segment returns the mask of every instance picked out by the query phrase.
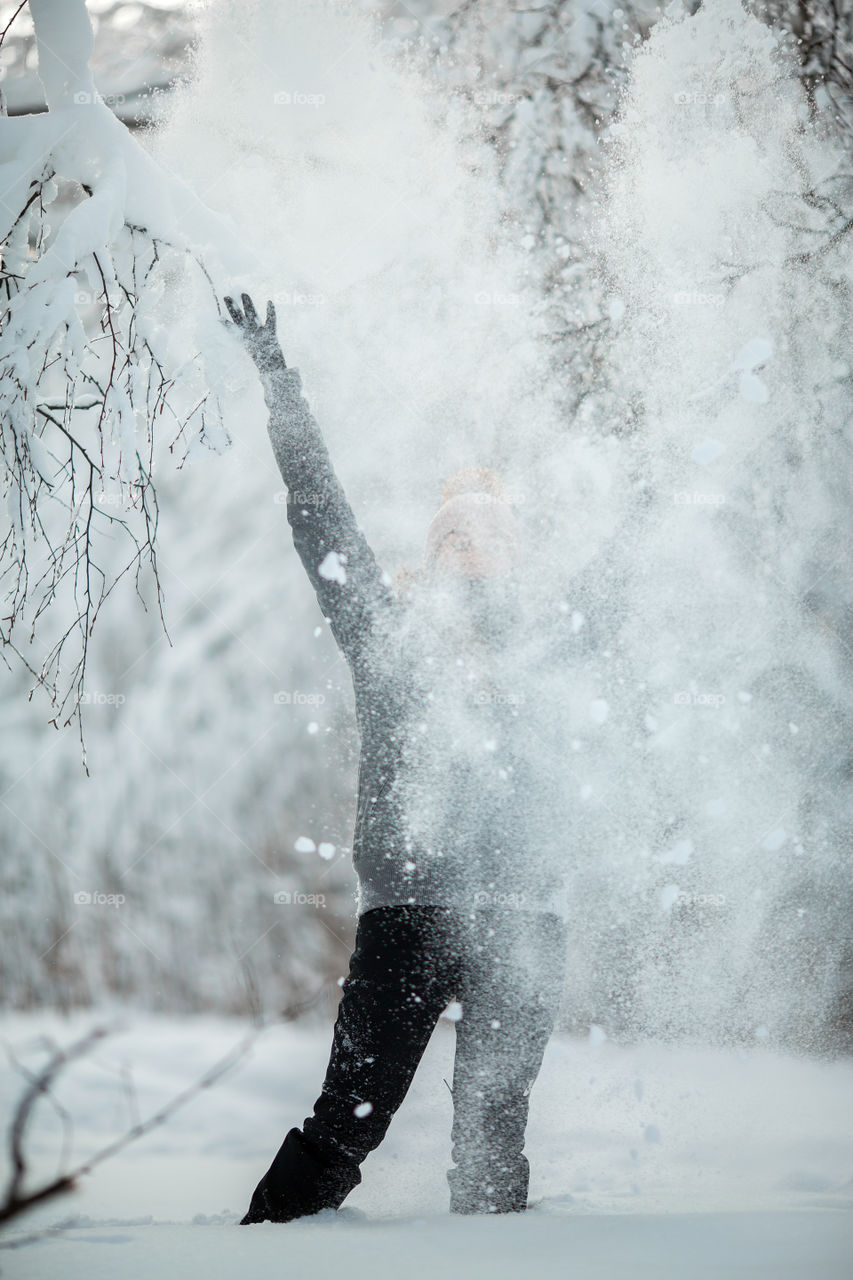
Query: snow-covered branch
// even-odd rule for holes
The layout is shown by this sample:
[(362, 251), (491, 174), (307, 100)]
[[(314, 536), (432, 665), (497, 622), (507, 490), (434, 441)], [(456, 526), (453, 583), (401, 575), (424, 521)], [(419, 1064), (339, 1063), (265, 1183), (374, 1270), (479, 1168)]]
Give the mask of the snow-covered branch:
[[(0, 453), (6, 525), (0, 544), (0, 575), (7, 599), (0, 627), (1, 644), (16, 654), (51, 697), (55, 723), (80, 716), (88, 642), (100, 610), (119, 578), (134, 569), (139, 597), (143, 566), (151, 568), (158, 609), (162, 605), (156, 558), (157, 496), (153, 480), (160, 439), (180, 464), (199, 442), (218, 450), (229, 442), (221, 414), (223, 336), (214, 277), (224, 259), (236, 260), (233, 231), (209, 213), (184, 185), (160, 168), (100, 99), (88, 68), (93, 38), (84, 0), (30, 0), (47, 113), (2, 120), (0, 168), (3, 189), (0, 273)], [(102, 559), (102, 548), (120, 536), (127, 539), (127, 560), (120, 569)]]

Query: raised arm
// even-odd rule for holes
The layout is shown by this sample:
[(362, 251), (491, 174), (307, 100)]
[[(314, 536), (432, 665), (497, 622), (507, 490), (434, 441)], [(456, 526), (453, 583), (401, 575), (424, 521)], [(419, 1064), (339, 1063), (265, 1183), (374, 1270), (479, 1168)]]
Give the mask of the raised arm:
[(268, 303), (265, 325), (260, 325), (250, 296), (243, 293), (243, 311), (227, 296), (225, 304), (258, 368), (270, 414), (268, 429), (275, 456), (288, 492), (287, 513), (295, 545), (340, 648), (350, 662), (359, 656), (378, 612), (392, 604), (392, 592), (357, 522), (332, 465), (321, 432), (302, 393), (299, 370), (287, 367), (276, 336), (274, 304)]

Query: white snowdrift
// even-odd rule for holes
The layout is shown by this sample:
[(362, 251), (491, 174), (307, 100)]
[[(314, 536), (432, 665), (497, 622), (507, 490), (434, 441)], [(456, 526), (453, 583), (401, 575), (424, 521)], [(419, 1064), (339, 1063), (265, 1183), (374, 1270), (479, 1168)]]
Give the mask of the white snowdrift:
[[(47, 1238), (2, 1253), (6, 1276), (114, 1277), (267, 1275), (270, 1266), (285, 1266), (288, 1276), (338, 1275), (382, 1277), (449, 1275), (508, 1277), (532, 1266), (542, 1275), (684, 1277), (848, 1277), (853, 1244), (853, 1127), (850, 1106), (853, 1064), (776, 1056), (765, 1050), (729, 1051), (554, 1037), (533, 1095), (527, 1149), (532, 1165), (532, 1211), (520, 1218), (457, 1218), (448, 1214), (444, 1174), (449, 1162), (453, 1031), (442, 1021), (384, 1145), (363, 1165), (364, 1179), (341, 1211), (290, 1224), (237, 1228), (249, 1194), (290, 1124), (301, 1123), (319, 1089), (330, 1041), (331, 1026), (286, 1025), (270, 1029), (236, 1071), (88, 1180), (77, 1196), (37, 1210), (4, 1236), (7, 1243), (58, 1226)], [(144, 1117), (204, 1071), (242, 1036), (243, 1025), (215, 1019), (172, 1021), (143, 1016), (69, 1071), (56, 1093), (74, 1119), (74, 1156), (91, 1153), (133, 1121), (126, 1076), (131, 1072), (139, 1115)], [(30, 1068), (39, 1062), (38, 1037), (48, 1034), (65, 1044), (91, 1026), (92, 1019), (17, 1015), (4, 1018), (3, 1039)], [(56, 1114), (44, 1105), (36, 1117), (31, 1154), (37, 1173), (55, 1171), (62, 1133)], [(7, 1065), (0, 1079), (0, 1102), (7, 1115), (22, 1082)]]

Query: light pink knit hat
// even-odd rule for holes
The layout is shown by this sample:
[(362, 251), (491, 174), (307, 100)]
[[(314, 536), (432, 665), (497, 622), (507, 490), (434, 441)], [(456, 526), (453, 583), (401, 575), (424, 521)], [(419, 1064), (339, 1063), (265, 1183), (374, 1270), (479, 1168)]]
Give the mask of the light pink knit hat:
[(453, 475), (445, 487), (442, 504), (427, 528), (424, 557), (425, 569), (431, 569), (443, 541), (452, 533), (463, 532), (487, 543), (493, 537), (499, 538), (509, 545), (517, 562), (520, 551), (520, 527), (510, 505), (503, 496), (503, 487), (495, 473), (484, 468), (468, 468)]

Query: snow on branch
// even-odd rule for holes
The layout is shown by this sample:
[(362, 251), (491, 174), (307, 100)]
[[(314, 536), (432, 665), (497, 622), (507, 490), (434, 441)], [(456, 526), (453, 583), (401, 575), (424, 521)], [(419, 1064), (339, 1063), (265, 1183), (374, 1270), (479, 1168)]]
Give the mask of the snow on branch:
[[(154, 477), (160, 441), (180, 467), (196, 445), (222, 450), (230, 441), (221, 416), (229, 363), (215, 279), (224, 271), (246, 271), (233, 228), (207, 210), (182, 182), (159, 167), (99, 98), (88, 65), (94, 39), (84, 0), (30, 0), (47, 113), (0, 121), (0, 477), (5, 512), (0, 531), (0, 576), (6, 601), (0, 617), (0, 651), (12, 651), (50, 696), (55, 727), (76, 717), (80, 726), (87, 648), (100, 609), (121, 577), (134, 570), (138, 596), (143, 566), (150, 565), (161, 621), (163, 617), (156, 556), (158, 509)], [(118, 565), (113, 547), (126, 546)]]

